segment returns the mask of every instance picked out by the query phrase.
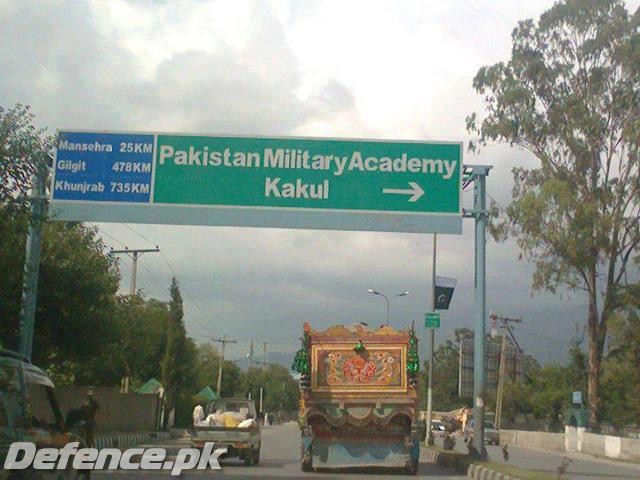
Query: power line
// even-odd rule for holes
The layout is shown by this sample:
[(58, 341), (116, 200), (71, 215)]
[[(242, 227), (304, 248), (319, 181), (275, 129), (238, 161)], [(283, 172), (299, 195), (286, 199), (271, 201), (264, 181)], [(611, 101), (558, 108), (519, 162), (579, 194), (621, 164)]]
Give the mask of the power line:
[[(200, 313), (204, 318), (208, 318), (193, 297), (189, 292), (183, 285), (183, 290), (185, 295), (194, 306)], [(169, 268), (174, 277), (178, 277), (176, 271), (171, 264), (166, 256), (161, 252), (159, 253)]]
[(143, 234), (132, 228), (132, 227), (125, 223), (123, 223), (121, 224), (137, 235), (142, 239), (148, 242), (152, 245), (156, 243), (152, 241), (147, 237), (143, 235)]
[(118, 244), (124, 247), (125, 245), (126, 244), (122, 242), (105, 231), (100, 228), (96, 226), (96, 229), (103, 234), (110, 238)]
[[(202, 316), (202, 320), (194, 316), (193, 318), (201, 323), (201, 324), (206, 330), (210, 332), (210, 326), (206, 321), (208, 317), (184, 285), (182, 285), (182, 291), (184, 295), (193, 305), (198, 312)], [(179, 278), (174, 267), (164, 253), (159, 249), (158, 252), (170, 271), (174, 278)], [(155, 244), (153, 241), (126, 223), (120, 223), (126, 228), (135, 234), (143, 240), (153, 245)], [(121, 242), (111, 235), (106, 234), (120, 244), (124, 246), (125, 244)], [(103, 233), (107, 233), (103, 231)]]
[(135, 295), (136, 291), (136, 285), (137, 269), (138, 259), (145, 253), (156, 253), (160, 252), (158, 246), (152, 249), (130, 249), (125, 246), (124, 249), (116, 250), (112, 248), (109, 253), (109, 255), (114, 255), (123, 254), (129, 256), (132, 260), (131, 280), (130, 289), (130, 295)]
[(222, 344), (222, 350), (218, 368), (217, 389), (217, 394), (220, 399), (221, 393), (221, 385), (223, 366), (225, 355), (226, 344), (228, 343), (232, 344), (237, 343), (237, 339), (230, 339), (225, 336), (222, 338), (217, 337), (212, 339), (213, 342), (220, 343)]

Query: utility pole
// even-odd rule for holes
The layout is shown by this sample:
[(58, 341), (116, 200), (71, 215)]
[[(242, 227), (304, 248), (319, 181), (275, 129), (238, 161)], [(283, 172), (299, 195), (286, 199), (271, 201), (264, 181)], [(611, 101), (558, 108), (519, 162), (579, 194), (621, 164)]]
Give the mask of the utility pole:
[(519, 318), (511, 318), (494, 314), (491, 314), (491, 319), (495, 321), (500, 320), (503, 330), (500, 359), (498, 383), (496, 401), (495, 424), (496, 431), (501, 428), (501, 418), (503, 403), (504, 380), (506, 368), (507, 332), (513, 336), (509, 323), (520, 323), (523, 321)]
[[(262, 414), (263, 412), (263, 387), (260, 387), (259, 396), (259, 413)], [(264, 424), (264, 419), (263, 422)]]
[[(132, 267), (129, 296), (134, 296), (136, 292), (137, 263), (140, 256), (145, 253), (159, 252), (159, 247), (157, 246), (153, 249), (130, 249), (125, 246), (125, 248), (120, 250), (110, 249), (109, 255), (111, 256), (120, 254), (124, 254), (128, 256), (132, 259)], [(129, 387), (129, 376), (127, 375), (122, 380), (122, 393), (128, 393)]]
[(254, 342), (252, 339), (250, 343), (249, 358), (249, 369), (253, 368), (254, 356)]
[(136, 291), (137, 263), (140, 256), (145, 253), (153, 253), (161, 251), (157, 245), (154, 249), (129, 249), (126, 246), (124, 249), (118, 250), (111, 249), (108, 255), (124, 254), (128, 256), (132, 259), (132, 268), (130, 288), (130, 294), (131, 296), (135, 295)]
[(48, 171), (46, 156), (36, 158), (36, 171), (32, 179), (32, 188), (29, 200), (31, 212), (27, 236), (23, 280), (20, 319), (20, 352), (27, 358), (31, 358), (34, 331), (41, 246), (43, 222), (46, 216), (46, 186)]
[(225, 336), (222, 338), (213, 338), (212, 341), (218, 343), (222, 343), (222, 348), (221, 355), (219, 363), (217, 383), (217, 394), (220, 399), (221, 393), (221, 388), (222, 372), (225, 355), (226, 344), (229, 343), (233, 344), (238, 342), (236, 339), (229, 339)]
[[(429, 352), (428, 381), (427, 394), (427, 423), (426, 425), (427, 439), (430, 439), (432, 419), (432, 386), (434, 354), (435, 338), (435, 328), (429, 328), (429, 345), (430, 343)], [(432, 290), (431, 301), (432, 311), (435, 311), (435, 289), (436, 267), (437, 233), (433, 233), (433, 240), (432, 265)]]
[(263, 368), (266, 368), (267, 364), (267, 342), (262, 342), (263, 350)]

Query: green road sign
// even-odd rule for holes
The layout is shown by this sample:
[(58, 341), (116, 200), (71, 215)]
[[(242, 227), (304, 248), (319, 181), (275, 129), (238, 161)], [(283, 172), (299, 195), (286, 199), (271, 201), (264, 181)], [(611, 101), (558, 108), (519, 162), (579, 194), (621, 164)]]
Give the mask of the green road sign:
[(440, 328), (440, 313), (438, 312), (427, 312), (425, 315), (425, 327), (431, 329), (436, 329)]
[(458, 143), (439, 143), (297, 138), (219, 137), (190, 135), (60, 132), (52, 201), (60, 219), (153, 223), (199, 224), (358, 230), (460, 233), (462, 220), (461, 201), (462, 145)]

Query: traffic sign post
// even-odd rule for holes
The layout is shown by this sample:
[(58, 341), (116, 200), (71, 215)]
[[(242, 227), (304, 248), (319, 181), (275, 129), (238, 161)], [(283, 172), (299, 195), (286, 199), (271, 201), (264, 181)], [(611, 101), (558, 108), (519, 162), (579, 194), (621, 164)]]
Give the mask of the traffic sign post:
[(52, 215), (61, 220), (207, 225), (217, 225), (379, 231), (461, 233), (462, 216), (461, 203), (462, 143), (440, 143), (298, 138), (231, 137), (158, 134), (70, 132), (60, 132), (52, 188)]
[(429, 312), (425, 314), (425, 327), (429, 329), (439, 329), (440, 327), (440, 322), (441, 318), (439, 312)]
[(487, 454), (484, 444), (484, 428), (485, 408), (484, 385), (485, 380), (484, 373), (484, 363), (486, 321), (486, 225), (488, 213), (486, 209), (486, 179), (492, 167), (483, 165), (468, 166), (468, 182), (474, 182), (474, 200), (473, 209), (465, 212), (465, 216), (475, 220), (475, 314), (474, 339), (474, 392), (473, 411), (475, 426), (473, 441), (473, 450), (480, 458), (485, 459)]

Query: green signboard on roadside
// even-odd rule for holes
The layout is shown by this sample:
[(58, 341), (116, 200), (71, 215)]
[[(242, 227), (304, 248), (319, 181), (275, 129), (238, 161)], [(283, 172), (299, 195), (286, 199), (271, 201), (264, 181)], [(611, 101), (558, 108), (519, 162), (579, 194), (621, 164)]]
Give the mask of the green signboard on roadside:
[(73, 132), (60, 132), (53, 190), (52, 207), (56, 208), (60, 219), (128, 222), (227, 225), (354, 230), (460, 233), (462, 220), (461, 199), (462, 143), (251, 137)]
[(427, 312), (425, 315), (425, 327), (429, 329), (436, 329), (440, 328), (440, 313), (438, 312)]

